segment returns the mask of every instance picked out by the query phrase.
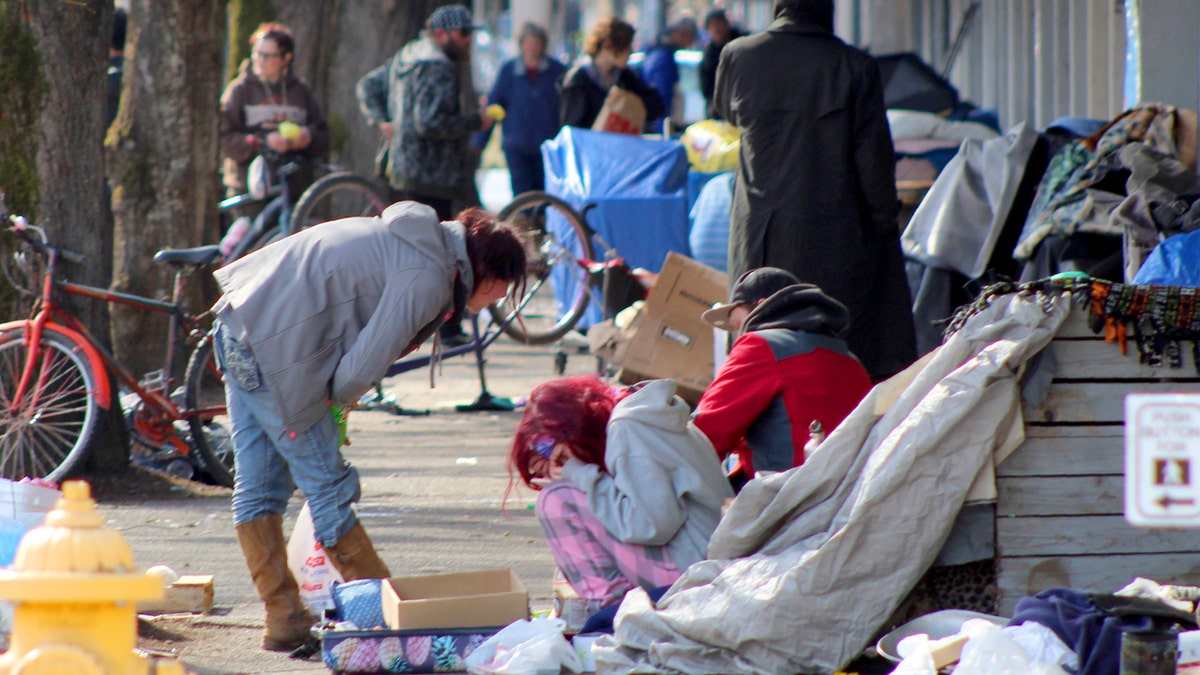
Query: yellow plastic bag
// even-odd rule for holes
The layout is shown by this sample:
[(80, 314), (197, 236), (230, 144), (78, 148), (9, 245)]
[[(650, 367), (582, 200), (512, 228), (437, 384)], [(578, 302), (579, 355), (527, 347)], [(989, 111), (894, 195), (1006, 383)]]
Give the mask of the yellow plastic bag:
[(736, 128), (727, 122), (716, 120), (705, 120), (689, 125), (682, 135), (681, 140), (685, 147), (690, 164), (694, 170), (705, 172), (720, 172), (736, 170), (739, 162), (740, 136)]

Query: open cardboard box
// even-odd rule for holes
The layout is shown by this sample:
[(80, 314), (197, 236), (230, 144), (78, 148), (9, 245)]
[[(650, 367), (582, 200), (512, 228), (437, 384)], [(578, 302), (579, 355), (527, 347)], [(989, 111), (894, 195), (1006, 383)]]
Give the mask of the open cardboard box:
[(726, 274), (672, 251), (667, 257), (644, 305), (628, 331), (629, 338), (618, 345), (614, 359), (622, 368), (617, 377), (621, 382), (631, 384), (641, 380), (670, 378), (678, 382), (680, 395), (693, 406), (714, 378), (713, 330), (699, 316), (715, 303), (725, 301), (728, 295)]
[(494, 569), (485, 571), (391, 578), (382, 587), (382, 611), (387, 626), (394, 630), (501, 627), (529, 616), (528, 591), (512, 569)]

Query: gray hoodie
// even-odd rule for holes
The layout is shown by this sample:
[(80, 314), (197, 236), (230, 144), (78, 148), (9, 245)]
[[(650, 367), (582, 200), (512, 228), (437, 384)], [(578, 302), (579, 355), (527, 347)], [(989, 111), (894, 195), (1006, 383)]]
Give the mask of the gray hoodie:
[(388, 207), (380, 217), (347, 218), (316, 225), (237, 260), (213, 273), (224, 294), (212, 309), (236, 339), (250, 347), (288, 431), (303, 431), (328, 413), (330, 400), (339, 407), (355, 401), (383, 377), (389, 365), (430, 336), (453, 308), (457, 276), (463, 287), (459, 297), (468, 297), (474, 284), (467, 254), (464, 229), (458, 222), (439, 222), (432, 208), (415, 202), (401, 202)]
[(734, 494), (708, 438), (689, 422), (689, 406), (675, 395), (677, 384), (672, 380), (653, 380), (616, 405), (607, 427), (606, 474), (597, 466), (570, 458), (563, 467), (563, 476), (586, 494), (589, 508), (613, 537), (627, 543), (667, 547), (672, 560), (680, 571), (705, 557), (708, 541), (719, 520), (722, 504)]

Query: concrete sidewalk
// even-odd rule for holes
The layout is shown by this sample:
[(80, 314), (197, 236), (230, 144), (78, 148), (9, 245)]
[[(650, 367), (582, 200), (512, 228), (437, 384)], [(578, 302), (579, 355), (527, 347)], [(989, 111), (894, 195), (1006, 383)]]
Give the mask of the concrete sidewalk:
[[(385, 387), (407, 408), (433, 410), (428, 416), (398, 416), (382, 411), (356, 411), (351, 415), (348, 459), (359, 469), (363, 485), (358, 514), (395, 576), (513, 567), (529, 589), (534, 610), (550, 608), (554, 564), (532, 511), (533, 493), (515, 489), (501, 512), (509, 477), (505, 465), (507, 447), (521, 412), (453, 412), (453, 403), (472, 401), (480, 390), (473, 358), (461, 357), (443, 363), (436, 374), (437, 388), (430, 390), (428, 368), (389, 379)], [(128, 538), (140, 568), (163, 563), (181, 574), (212, 574), (215, 578), (215, 609), (210, 615), (160, 618), (143, 627), (142, 647), (176, 656), (198, 674), (328, 672), (319, 660), (298, 661), (260, 650), (263, 615), (233, 533), (228, 490), (180, 488), (159, 480), (161, 491), (107, 486), (99, 492), (100, 509), (109, 524)], [(553, 378), (554, 353), (551, 347), (523, 347), (503, 337), (488, 350), (487, 381), (494, 396), (525, 397), (535, 385)], [(572, 351), (567, 364), (568, 375), (595, 372), (595, 358)], [(285, 524), (288, 532), (303, 500), (293, 497)]]

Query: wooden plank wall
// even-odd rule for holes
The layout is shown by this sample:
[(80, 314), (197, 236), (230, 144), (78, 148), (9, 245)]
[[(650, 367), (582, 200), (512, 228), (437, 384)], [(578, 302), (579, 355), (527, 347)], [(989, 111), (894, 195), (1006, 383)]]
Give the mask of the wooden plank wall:
[(1058, 367), (1047, 399), (1037, 406), (1025, 405), (1026, 442), (997, 469), (998, 503), (996, 529), (998, 565), (999, 612), (1010, 617), (1017, 599), (1052, 587), (1061, 586), (1112, 592), (1139, 575), (1165, 583), (1200, 585), (1200, 529), (1162, 529), (1134, 528), (1124, 520), (1124, 448), (1123, 409), (1125, 393), (1200, 391), (1200, 385), (1189, 345), (1184, 345), (1184, 365), (1182, 369), (1154, 368), (1140, 363), (1135, 343), (1129, 342), (1128, 354), (1122, 357), (1118, 345), (1104, 342), (1085, 327), (1086, 312), (1076, 309), (1049, 347)]

